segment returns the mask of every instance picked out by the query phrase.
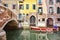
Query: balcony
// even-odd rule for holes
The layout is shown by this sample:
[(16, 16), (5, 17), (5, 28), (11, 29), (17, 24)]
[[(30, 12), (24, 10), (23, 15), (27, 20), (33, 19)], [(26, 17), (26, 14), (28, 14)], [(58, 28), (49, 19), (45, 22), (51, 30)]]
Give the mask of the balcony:
[(24, 0), (19, 0), (19, 3), (23, 3)]
[(43, 13), (41, 14), (43, 15), (39, 14), (38, 13), (38, 18), (46, 18), (47, 16), (47, 14)]
[(44, 13), (39, 13), (39, 15), (42, 15)]
[(43, 4), (39, 2), (38, 5), (42, 5)]
[(47, 14), (47, 17), (51, 17), (50, 18), (52, 17), (55, 18), (60, 18), (60, 14), (54, 13), (51, 15), (52, 14)]
[(42, 3), (38, 3), (38, 5), (42, 5)]
[(60, 0), (56, 0), (56, 3), (60, 3)]
[(56, 5), (58, 8), (60, 6), (60, 2), (57, 2)]

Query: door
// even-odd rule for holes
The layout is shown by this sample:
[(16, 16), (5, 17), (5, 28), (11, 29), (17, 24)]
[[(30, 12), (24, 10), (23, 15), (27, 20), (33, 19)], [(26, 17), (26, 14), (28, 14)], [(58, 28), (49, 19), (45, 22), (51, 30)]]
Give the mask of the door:
[(53, 27), (53, 19), (52, 18), (48, 18), (47, 21), (47, 27)]
[(35, 26), (36, 25), (35, 22), (36, 19), (35, 16), (31, 16), (30, 19), (30, 26)]

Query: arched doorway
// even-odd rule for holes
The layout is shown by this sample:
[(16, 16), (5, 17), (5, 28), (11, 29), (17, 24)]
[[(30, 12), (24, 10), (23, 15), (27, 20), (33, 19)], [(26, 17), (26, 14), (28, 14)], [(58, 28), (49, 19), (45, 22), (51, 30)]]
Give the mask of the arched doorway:
[(53, 27), (53, 19), (52, 18), (48, 18), (47, 21), (47, 27)]
[(30, 18), (30, 26), (36, 26), (35, 22), (36, 20), (35, 16), (32, 15)]

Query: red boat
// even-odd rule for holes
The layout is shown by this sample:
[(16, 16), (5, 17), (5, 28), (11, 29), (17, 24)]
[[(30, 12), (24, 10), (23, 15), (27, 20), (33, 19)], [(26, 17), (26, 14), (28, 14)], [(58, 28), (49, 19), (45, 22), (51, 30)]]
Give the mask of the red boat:
[[(38, 32), (38, 30), (42, 32), (53, 32), (54, 30), (54, 28), (50, 28), (42, 27), (31, 27), (31, 30), (37, 30)], [(56, 28), (55, 30), (57, 30)]]

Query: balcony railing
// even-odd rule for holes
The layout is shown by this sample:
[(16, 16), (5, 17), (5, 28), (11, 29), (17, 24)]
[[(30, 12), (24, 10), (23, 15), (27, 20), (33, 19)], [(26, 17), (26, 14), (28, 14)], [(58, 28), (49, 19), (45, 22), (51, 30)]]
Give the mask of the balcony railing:
[(47, 17), (58, 18), (60, 18), (60, 14), (54, 13), (51, 15), (52, 14), (47, 14)]
[(42, 5), (42, 3), (38, 3), (38, 5)]
[(19, 3), (23, 3), (24, 0), (19, 0)]

